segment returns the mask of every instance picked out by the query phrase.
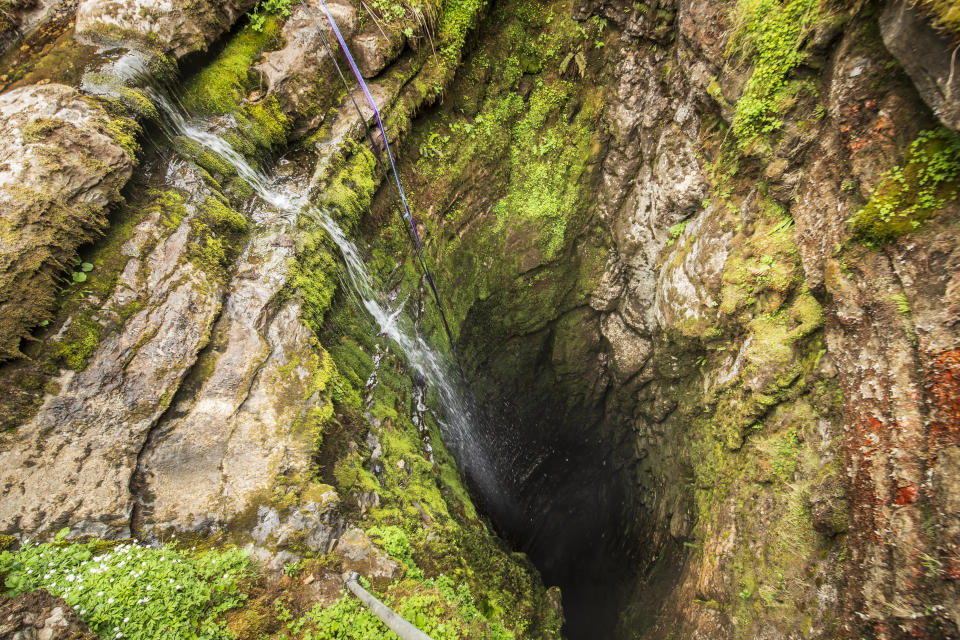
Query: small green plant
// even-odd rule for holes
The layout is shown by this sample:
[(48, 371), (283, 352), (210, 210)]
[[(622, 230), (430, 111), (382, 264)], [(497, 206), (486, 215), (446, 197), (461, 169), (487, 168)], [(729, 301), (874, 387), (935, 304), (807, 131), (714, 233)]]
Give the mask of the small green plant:
[(72, 273), (72, 281), (75, 283), (82, 283), (86, 281), (88, 277), (87, 274), (94, 269), (94, 265), (88, 262), (83, 262), (78, 264), (76, 269)]
[(416, 578), (423, 578), (423, 573), (419, 568), (413, 558), (413, 551), (409, 539), (404, 531), (396, 526), (372, 527), (366, 531), (372, 537), (379, 540), (382, 546), (390, 555), (399, 560), (407, 567), (407, 575)]
[(284, 574), (292, 578), (296, 578), (303, 572), (304, 568), (304, 563), (301, 559), (297, 561), (284, 564), (283, 570)]
[(256, 32), (263, 32), (268, 16), (273, 15), (279, 15), (285, 17), (290, 16), (290, 8), (294, 0), (262, 0), (249, 15), (250, 25)]
[(899, 293), (891, 296), (891, 300), (896, 304), (897, 309), (900, 314), (907, 315), (910, 313), (910, 308), (909, 301), (903, 293)]
[(675, 242), (683, 233), (689, 221), (684, 221), (675, 225), (670, 228), (668, 234), (669, 236), (665, 246), (672, 246)]
[(224, 612), (239, 605), (244, 599), (238, 588), (238, 581), (247, 573), (248, 561), (245, 552), (236, 549), (219, 552), (192, 553), (180, 551), (169, 545), (153, 548), (134, 543), (114, 545), (97, 539), (86, 543), (66, 543), (64, 530), (59, 533), (55, 542), (35, 545), (27, 543), (18, 550), (0, 552), (0, 573), (6, 574), (6, 586), (10, 595), (41, 589), (63, 598), (89, 627), (103, 638), (155, 639), (161, 637), (214, 640), (232, 637), (218, 617)]

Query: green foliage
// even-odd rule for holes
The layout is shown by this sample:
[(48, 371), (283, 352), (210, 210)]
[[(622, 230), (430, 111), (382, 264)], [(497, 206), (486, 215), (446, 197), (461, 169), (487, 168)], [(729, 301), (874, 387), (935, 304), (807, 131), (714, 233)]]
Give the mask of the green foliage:
[[(450, 578), (441, 575), (437, 578), (418, 581), (407, 580), (391, 585), (385, 594), (374, 594), (397, 613), (436, 640), (459, 640), (464, 637), (488, 640), (513, 640), (514, 634), (501, 623), (488, 620), (479, 609), (469, 588), (464, 583), (457, 586)], [(282, 599), (276, 605), (278, 617), (286, 622), (286, 630), (294, 637), (306, 640), (397, 640), (398, 636), (388, 629), (351, 594), (347, 594), (326, 608), (319, 604), (295, 620)], [(371, 589), (367, 582), (363, 587)]]
[(268, 18), (272, 15), (276, 16), (289, 17), (290, 13), (290, 8), (294, 0), (261, 0), (256, 6), (249, 16), (250, 22), (250, 28), (257, 32), (263, 32), (266, 30)]
[(460, 59), (467, 33), (473, 24), (478, 13), (486, 4), (485, 0), (448, 0), (445, 4), (438, 31), (439, 46), (438, 50), (445, 63), (451, 66), (455, 65)]
[(820, 17), (820, 0), (738, 0), (733, 11), (735, 25), (727, 53), (736, 53), (752, 62), (754, 69), (735, 108), (732, 129), (741, 151), (746, 150), (761, 136), (775, 132), (781, 128), (781, 103), (798, 88), (788, 81), (790, 73), (804, 62), (805, 56), (802, 45)]
[(236, 549), (222, 552), (186, 553), (170, 545), (154, 548), (131, 544), (120, 544), (112, 548), (102, 541), (68, 544), (62, 541), (62, 531), (56, 542), (36, 545), (26, 544), (17, 551), (0, 553), (0, 573), (6, 574), (6, 585), (10, 596), (40, 588), (63, 598), (89, 627), (103, 638), (153, 639), (163, 637), (212, 640), (232, 637), (219, 620), (220, 614), (241, 604), (245, 597), (239, 592), (238, 582), (247, 572), (248, 562), (246, 553)]
[(684, 221), (673, 226), (669, 230), (669, 237), (666, 243), (667, 246), (672, 246), (675, 242), (683, 233), (687, 225), (688, 221)]
[(382, 20), (387, 23), (402, 19), (407, 16), (407, 10), (403, 3), (396, 0), (372, 0), (371, 5), (379, 13)]
[(416, 564), (413, 558), (413, 551), (406, 533), (395, 525), (373, 527), (367, 530), (367, 534), (379, 541), (383, 549), (389, 554), (403, 563), (408, 568), (408, 576), (422, 578), (423, 574)]
[(851, 218), (855, 236), (867, 245), (882, 244), (917, 229), (928, 219), (949, 202), (956, 201), (960, 192), (960, 137), (944, 128), (922, 131), (909, 147), (902, 167), (897, 166), (885, 172), (868, 203)]
[(891, 299), (895, 304), (899, 313), (903, 315), (908, 315), (910, 312), (910, 305), (908, 300), (903, 293), (899, 293), (891, 296)]
[(239, 105), (247, 91), (251, 89), (248, 72), (263, 51), (273, 45), (280, 33), (280, 21), (272, 14), (265, 14), (258, 30), (253, 25), (253, 19), (230, 39), (217, 57), (185, 83), (181, 96), (184, 105), (191, 113), (218, 114), (230, 112)]

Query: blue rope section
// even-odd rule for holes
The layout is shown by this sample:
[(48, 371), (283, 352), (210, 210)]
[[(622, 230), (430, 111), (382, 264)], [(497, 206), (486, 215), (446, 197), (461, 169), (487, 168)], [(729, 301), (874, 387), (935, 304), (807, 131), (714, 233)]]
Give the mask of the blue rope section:
[[(380, 113), (365, 81), (336, 22), (324, 0), (320, 0), (321, 7), (332, 29), (357, 81), (363, 92), (375, 116), (384, 145), (403, 209), (402, 217), (412, 231), (419, 260), (422, 266), (438, 308), (451, 349), (462, 379), (466, 384), (466, 379), (442, 302), (427, 262), (422, 243), (401, 183)], [(334, 57), (325, 37), (310, 8), (304, 0), (300, 0), (301, 4), (318, 30), (325, 45), (349, 94), (349, 86)], [(351, 96), (352, 101), (365, 128), (368, 122)]]

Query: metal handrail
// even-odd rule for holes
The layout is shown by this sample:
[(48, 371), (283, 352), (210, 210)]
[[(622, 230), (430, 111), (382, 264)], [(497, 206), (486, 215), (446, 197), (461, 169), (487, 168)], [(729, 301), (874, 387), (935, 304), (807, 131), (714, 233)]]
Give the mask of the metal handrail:
[(432, 640), (428, 635), (400, 616), (363, 588), (357, 581), (359, 574), (352, 571), (345, 579), (345, 584), (363, 604), (389, 628), (403, 640)]

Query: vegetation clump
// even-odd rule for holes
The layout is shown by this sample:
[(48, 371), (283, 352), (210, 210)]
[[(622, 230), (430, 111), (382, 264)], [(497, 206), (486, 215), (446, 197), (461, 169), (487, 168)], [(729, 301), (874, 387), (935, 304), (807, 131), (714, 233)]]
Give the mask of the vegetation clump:
[(922, 131), (908, 148), (904, 163), (885, 172), (867, 204), (858, 211), (851, 220), (855, 236), (867, 245), (883, 244), (917, 229), (949, 202), (956, 201), (960, 192), (960, 137), (944, 128)]
[(99, 343), (103, 329), (102, 325), (91, 317), (88, 312), (84, 312), (72, 321), (55, 350), (56, 355), (64, 361), (67, 366), (74, 370), (79, 371), (85, 368), (88, 361)]
[(247, 221), (241, 214), (216, 197), (210, 196), (202, 203), (198, 216), (192, 220), (193, 240), (193, 257), (203, 266), (209, 269), (217, 270), (227, 267), (237, 251), (239, 241), (247, 228)]
[(66, 543), (63, 530), (54, 543), (24, 544), (19, 550), (0, 552), (0, 574), (4, 575), (8, 596), (43, 589), (64, 599), (90, 628), (103, 638), (153, 639), (163, 637), (214, 640), (232, 638), (220, 618), (222, 613), (241, 604), (246, 597), (239, 590), (240, 581), (248, 574), (248, 560), (245, 552), (234, 549), (193, 553), (178, 549), (171, 545), (153, 548), (134, 543), (113, 544), (99, 540), (82, 543)]
[(783, 124), (781, 117), (784, 103), (800, 89), (800, 85), (789, 80), (790, 73), (805, 61), (804, 43), (821, 16), (819, 0), (738, 0), (733, 11), (735, 24), (727, 54), (737, 54), (743, 59), (749, 59), (753, 65), (753, 70), (735, 107), (732, 129), (741, 151), (747, 150), (759, 137), (778, 131)]

